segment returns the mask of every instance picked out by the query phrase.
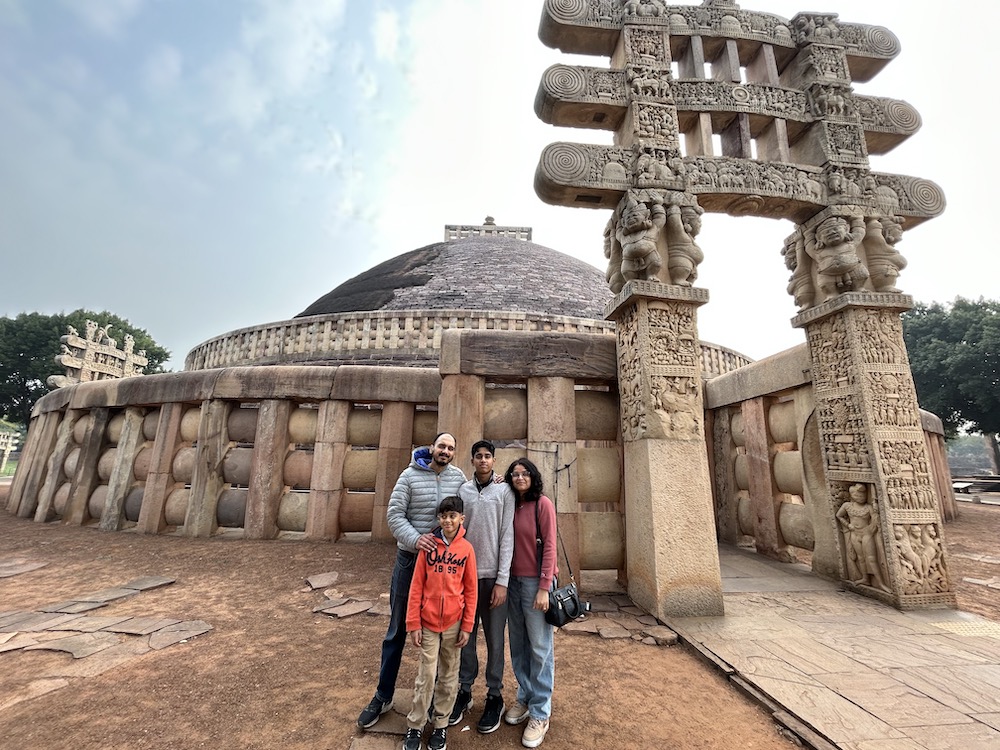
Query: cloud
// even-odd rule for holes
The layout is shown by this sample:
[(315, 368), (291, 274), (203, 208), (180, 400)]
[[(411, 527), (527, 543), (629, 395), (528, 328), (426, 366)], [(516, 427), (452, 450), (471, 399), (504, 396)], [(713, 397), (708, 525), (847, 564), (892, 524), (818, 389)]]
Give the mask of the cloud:
[(180, 52), (173, 46), (161, 44), (147, 57), (142, 69), (142, 78), (147, 88), (154, 93), (160, 92), (174, 87), (180, 78), (183, 70), (183, 58)]
[(376, 60), (387, 62), (395, 62), (398, 56), (400, 40), (400, 21), (399, 14), (393, 10), (377, 10), (375, 16), (374, 23), (372, 28)]
[(75, 14), (88, 26), (94, 31), (104, 36), (113, 37), (117, 36), (123, 29), (138, 13), (142, 4), (142, 0), (87, 0), (83, 2), (76, 0), (63, 0), (62, 4), (69, 10)]

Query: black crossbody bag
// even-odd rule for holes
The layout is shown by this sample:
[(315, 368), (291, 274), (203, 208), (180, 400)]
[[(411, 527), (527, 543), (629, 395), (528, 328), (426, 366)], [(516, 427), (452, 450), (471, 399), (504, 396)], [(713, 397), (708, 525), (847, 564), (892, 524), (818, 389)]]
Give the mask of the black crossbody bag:
[[(562, 549), (569, 573), (570, 583), (560, 587), (558, 583), (558, 577), (554, 578), (555, 588), (548, 592), (549, 600), (549, 606), (544, 615), (547, 623), (556, 627), (561, 627), (590, 611), (590, 603), (581, 600), (578, 591), (565, 547), (557, 528), (557, 538)], [(539, 578), (541, 577), (542, 553), (544, 542), (540, 530), (538, 505), (540, 501), (536, 501), (535, 515), (536, 527), (536, 557), (538, 562)]]

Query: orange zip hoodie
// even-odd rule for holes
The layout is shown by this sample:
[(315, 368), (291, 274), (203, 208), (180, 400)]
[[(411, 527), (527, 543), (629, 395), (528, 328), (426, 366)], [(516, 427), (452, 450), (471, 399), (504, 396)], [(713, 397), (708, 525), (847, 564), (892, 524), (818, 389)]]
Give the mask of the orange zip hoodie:
[(425, 627), (434, 632), (443, 632), (461, 619), (461, 631), (472, 633), (477, 603), (478, 582), (475, 554), (471, 545), (465, 538), (465, 529), (460, 526), (453, 541), (448, 545), (439, 526), (432, 532), (437, 543), (434, 552), (418, 552), (409, 594), (405, 629), (409, 632)]

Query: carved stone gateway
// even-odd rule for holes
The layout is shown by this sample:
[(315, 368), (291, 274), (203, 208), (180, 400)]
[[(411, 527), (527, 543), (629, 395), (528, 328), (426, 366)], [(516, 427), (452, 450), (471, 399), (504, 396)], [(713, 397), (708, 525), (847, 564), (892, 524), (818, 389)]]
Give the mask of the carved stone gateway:
[(801, 13), (790, 19), (741, 9), (733, 0), (705, 0), (700, 5), (674, 6), (660, 0), (545, 0), (539, 33), (543, 42), (564, 52), (608, 56), (611, 68), (555, 65), (544, 73), (534, 106), (541, 119), (555, 125), (604, 129), (615, 133), (612, 146), (555, 143), (543, 150), (535, 178), (535, 191), (547, 203), (612, 210), (604, 238), (608, 281), (617, 296), (606, 312), (618, 325), (619, 384), (625, 457), (628, 591), (638, 603), (661, 615), (719, 614), (722, 602), (712, 521), (697, 364), (687, 353), (698, 339), (695, 310), (708, 299), (707, 291), (693, 287), (704, 254), (696, 241), (703, 211), (788, 219), (796, 225), (780, 253), (791, 276), (786, 289), (800, 312), (792, 324), (805, 329), (811, 354), (831, 527), (838, 527), (842, 577), (848, 587), (902, 607), (954, 606), (940, 523), (899, 316), (913, 304), (895, 285), (906, 261), (896, 248), (907, 229), (944, 211), (941, 188), (925, 179), (871, 171), (868, 158), (890, 150), (919, 129), (920, 115), (905, 101), (855, 94), (852, 82), (871, 80), (899, 51), (898, 39), (884, 27), (842, 22), (835, 13)]

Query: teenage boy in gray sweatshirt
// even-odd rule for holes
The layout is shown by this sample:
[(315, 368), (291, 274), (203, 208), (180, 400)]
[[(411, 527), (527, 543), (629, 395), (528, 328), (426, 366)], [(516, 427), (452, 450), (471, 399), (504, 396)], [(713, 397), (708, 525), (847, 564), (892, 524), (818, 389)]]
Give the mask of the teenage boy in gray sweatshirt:
[(486, 677), (487, 695), (483, 713), (477, 725), (479, 733), (491, 733), (499, 727), (505, 707), (502, 695), (502, 679), (504, 670), (505, 630), (507, 618), (507, 592), (514, 541), (513, 522), (515, 498), (507, 482), (498, 482), (494, 473), (495, 451), (493, 444), (481, 439), (472, 446), (473, 478), (462, 485), (458, 493), (464, 503), (466, 538), (472, 545), (476, 555), (478, 572), (478, 601), (473, 629), (468, 643), (462, 650), (458, 695), (448, 725), (461, 723), (465, 712), (472, 707), (472, 686), (478, 675), (477, 633), (481, 621), (487, 647)]

